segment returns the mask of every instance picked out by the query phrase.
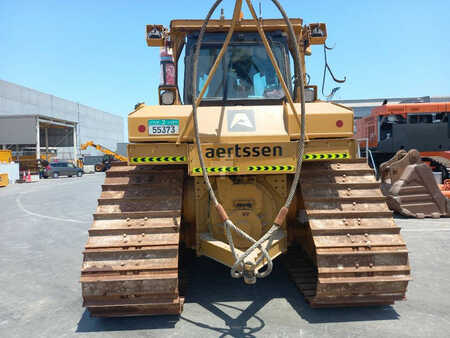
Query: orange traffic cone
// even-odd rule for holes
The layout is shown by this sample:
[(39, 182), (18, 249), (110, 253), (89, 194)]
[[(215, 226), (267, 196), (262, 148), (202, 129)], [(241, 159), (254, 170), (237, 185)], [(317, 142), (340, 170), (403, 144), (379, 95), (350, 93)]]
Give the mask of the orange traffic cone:
[(446, 179), (443, 185), (440, 185), (440, 189), (444, 196), (448, 199), (450, 199), (450, 179)]
[(27, 183), (31, 183), (32, 182), (31, 178), (31, 174), (30, 170), (28, 170), (27, 181), (26, 179)]
[(23, 172), (23, 182), (26, 182), (27, 178), (25, 169)]

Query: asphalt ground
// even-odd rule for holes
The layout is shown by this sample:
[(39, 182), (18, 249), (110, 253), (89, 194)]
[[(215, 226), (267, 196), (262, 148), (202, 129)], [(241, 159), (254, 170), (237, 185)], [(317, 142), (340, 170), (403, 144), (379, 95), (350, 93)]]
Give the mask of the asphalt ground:
[(365, 308), (310, 309), (290, 280), (282, 266), (277, 260), (272, 275), (253, 286), (244, 285), (242, 281), (230, 278), (228, 268), (205, 258), (195, 259), (191, 265), (184, 311), (180, 317), (170, 316), (109, 319), (90, 318), (88, 313), (82, 308), (79, 276), (82, 258), (82, 252), (105, 174), (95, 174), (77, 178), (46, 179), (38, 183), (15, 185), (0, 189), (0, 337), (76, 337), (81, 336), (108, 337), (220, 337), (391, 337), (450, 337), (450, 263), (449, 259), (450, 219), (431, 220), (397, 219), (409, 249), (413, 280), (409, 285), (406, 301), (398, 302), (393, 306)]

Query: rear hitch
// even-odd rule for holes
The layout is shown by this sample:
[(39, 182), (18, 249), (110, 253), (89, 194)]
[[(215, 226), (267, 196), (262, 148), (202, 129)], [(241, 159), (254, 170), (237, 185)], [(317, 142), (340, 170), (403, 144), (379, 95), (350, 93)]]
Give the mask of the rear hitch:
[(245, 263), (243, 274), (243, 276), (245, 284), (251, 285), (256, 284), (256, 275), (254, 269), (254, 265), (250, 263)]

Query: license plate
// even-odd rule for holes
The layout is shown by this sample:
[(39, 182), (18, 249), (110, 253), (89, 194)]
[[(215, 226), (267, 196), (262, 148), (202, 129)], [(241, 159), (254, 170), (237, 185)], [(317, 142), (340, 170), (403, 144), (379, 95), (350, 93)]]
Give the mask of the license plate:
[(159, 119), (157, 120), (150, 120), (148, 121), (149, 127), (149, 135), (168, 135), (179, 134), (179, 120), (173, 119)]

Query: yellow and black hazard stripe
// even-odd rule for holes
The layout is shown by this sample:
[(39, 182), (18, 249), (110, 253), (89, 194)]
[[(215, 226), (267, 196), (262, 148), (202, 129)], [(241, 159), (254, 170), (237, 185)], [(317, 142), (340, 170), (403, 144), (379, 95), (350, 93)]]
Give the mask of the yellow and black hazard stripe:
[(130, 163), (138, 164), (149, 163), (167, 163), (182, 162), (186, 162), (186, 157), (184, 156), (164, 156), (162, 157), (133, 157), (130, 159)]
[(351, 155), (347, 152), (343, 153), (308, 153), (304, 155), (303, 160), (307, 161), (316, 160), (325, 160), (344, 159), (349, 159)]
[(295, 170), (295, 166), (289, 165), (270, 165), (268, 166), (250, 166), (248, 167), (248, 171), (263, 172), (291, 172)]
[[(207, 167), (206, 169), (208, 173), (234, 173), (239, 172), (239, 167)], [(193, 171), (193, 173), (198, 173), (196, 174), (202, 173), (202, 168), (194, 168)]]

